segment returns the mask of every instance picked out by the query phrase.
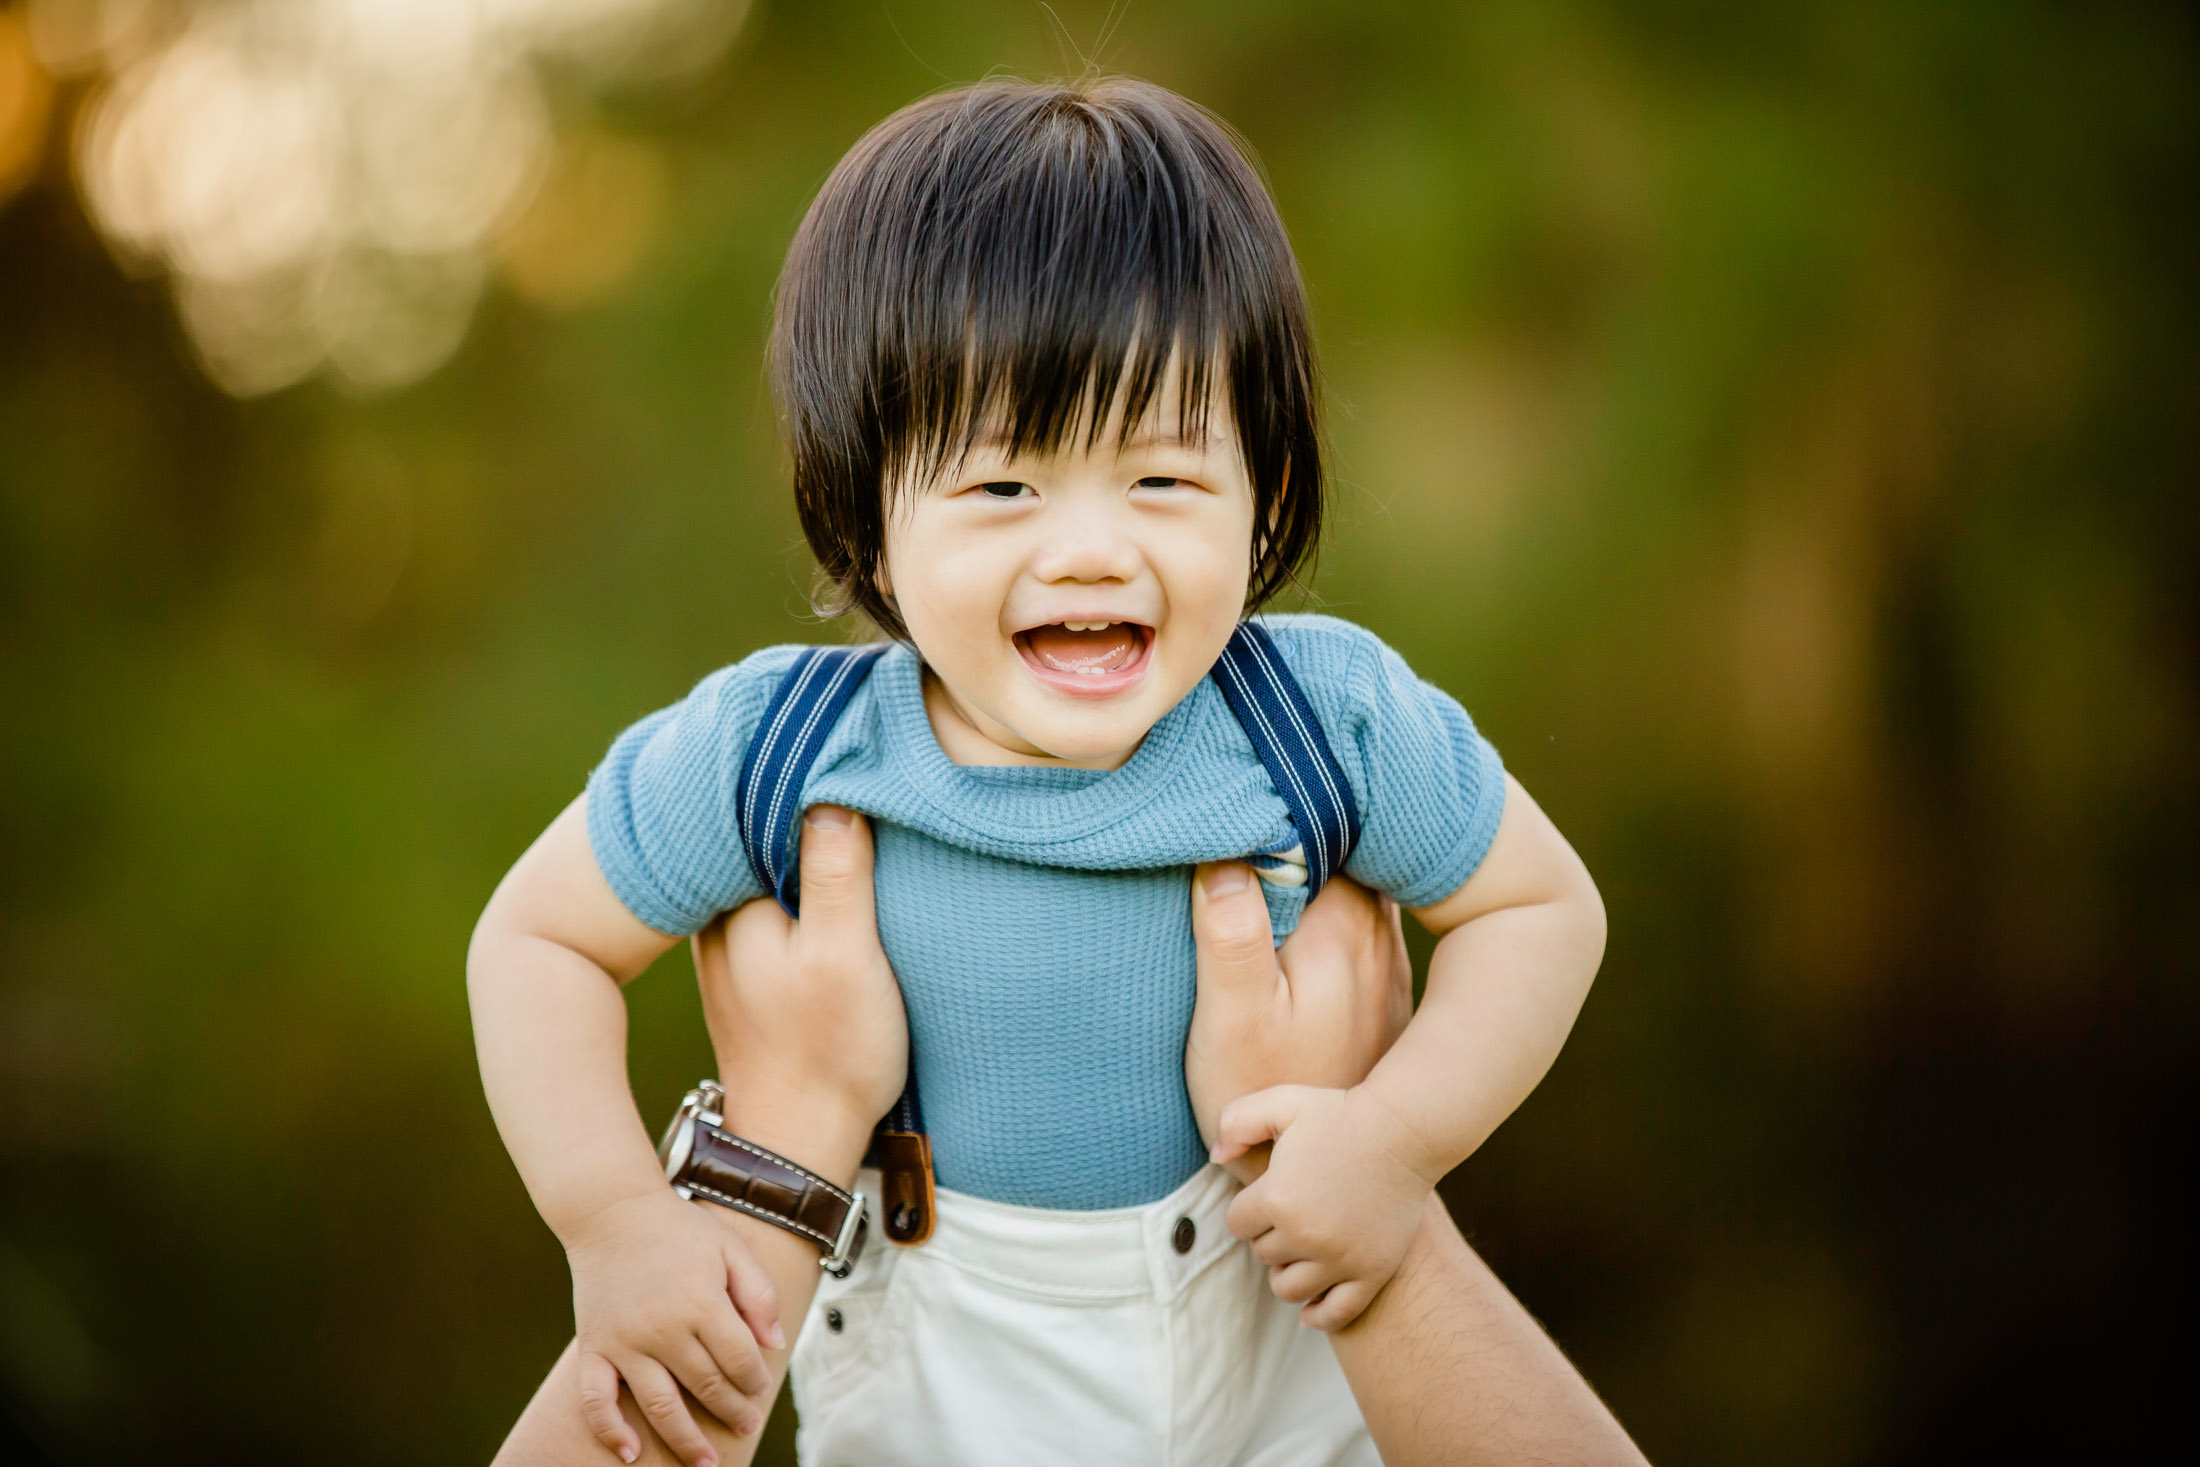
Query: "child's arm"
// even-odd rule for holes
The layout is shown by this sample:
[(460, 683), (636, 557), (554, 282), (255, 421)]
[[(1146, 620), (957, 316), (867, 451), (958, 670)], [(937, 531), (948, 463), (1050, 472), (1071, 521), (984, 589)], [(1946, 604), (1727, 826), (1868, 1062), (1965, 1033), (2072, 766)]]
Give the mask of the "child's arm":
[[(662, 1437), (695, 1467), (715, 1460), (679, 1395), (682, 1385), (737, 1431), (760, 1428), (763, 1415), (749, 1397), (766, 1395), (772, 1384), (756, 1342), (779, 1343), (775, 1291), (744, 1246), (670, 1191), (630, 1092), (625, 1065), (626, 1012), (619, 985), (639, 974), (674, 941), (633, 918), (602, 876), (590, 848), (583, 801), (564, 811), (503, 880), (476, 926), (468, 957), (468, 985), (484, 1085), (498, 1128), (543, 1218), (565, 1246), (574, 1277), (576, 1319), (584, 1378), (622, 1376)], [(613, 1380), (603, 1413), (589, 1413), (607, 1447), (625, 1445)]]
[(1281, 1087), (1242, 1099), (1223, 1111), (1215, 1159), (1227, 1162), (1262, 1141), (1276, 1141), (1269, 1171), (1233, 1203), (1228, 1223), (1268, 1265), (1277, 1297), (1309, 1305), (1306, 1322), (1333, 1330), (1355, 1318), (1395, 1270), (1418, 1225), (1428, 1190), (1483, 1142), (1544, 1076), (1571, 1028), (1602, 956), (1606, 925), (1601, 900), (1579, 857), (1522, 788), (1508, 776), (1504, 814), (1490, 849), (1476, 873), (1450, 898), (1416, 914), (1439, 937), (1419, 1012), (1366, 1080), (1347, 1091)]
[[(874, 849), (868, 822), (839, 807), (813, 806), (806, 813), (799, 854), (803, 918), (797, 923), (769, 899), (752, 900), (696, 934), (695, 972), (725, 1094), (726, 1129), (800, 1163), (840, 1186), (852, 1188), (876, 1121), (900, 1095), (907, 1066), (907, 1024), (898, 984), (877, 937), (873, 889)], [(630, 1408), (615, 1378), (587, 1378), (574, 1346), (558, 1362), (495, 1458), (494, 1467), (550, 1467), (602, 1463), (604, 1445), (649, 1464), (675, 1460), (646, 1418)], [(791, 1333), (799, 1329), (821, 1277), (818, 1248), (803, 1237), (720, 1207), (697, 1203), (697, 1212), (744, 1241), (779, 1288), (779, 1309)], [(751, 1462), (760, 1442), (705, 1416), (700, 1424), (725, 1467)], [(785, 1372), (788, 1351), (774, 1348), (765, 1357), (776, 1381)]]

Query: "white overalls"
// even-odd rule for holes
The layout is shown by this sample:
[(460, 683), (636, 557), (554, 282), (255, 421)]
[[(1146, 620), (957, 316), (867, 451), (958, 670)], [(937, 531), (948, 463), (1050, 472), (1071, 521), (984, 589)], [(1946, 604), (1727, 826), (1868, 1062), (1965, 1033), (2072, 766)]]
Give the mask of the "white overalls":
[(849, 1278), (824, 1280), (792, 1354), (791, 1378), (800, 1419), (797, 1450), (805, 1467), (877, 1467), (1059, 1463), (1165, 1464), (1169, 1467), (1380, 1467), (1378, 1458), (1325, 1335), (1297, 1323), (1297, 1308), (1271, 1296), (1264, 1266), (1223, 1225), (1236, 1184), (1210, 1165), (1165, 1200), (1139, 1207), (1079, 1213), (1012, 1206), (939, 1189), (936, 1230), (928, 1242), (908, 1249), (875, 1240)]

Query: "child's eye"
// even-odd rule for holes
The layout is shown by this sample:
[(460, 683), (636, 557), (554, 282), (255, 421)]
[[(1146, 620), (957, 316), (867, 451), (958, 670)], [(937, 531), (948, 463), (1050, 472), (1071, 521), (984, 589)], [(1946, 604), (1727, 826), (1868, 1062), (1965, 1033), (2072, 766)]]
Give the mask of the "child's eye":
[(1021, 497), (1029, 491), (1029, 486), (1019, 481), (989, 481), (976, 486), (987, 496), (1002, 499), (1012, 499)]
[(1137, 480), (1134, 488), (1167, 489), (1181, 486), (1185, 481), (1175, 477), (1163, 476), (1148, 476)]

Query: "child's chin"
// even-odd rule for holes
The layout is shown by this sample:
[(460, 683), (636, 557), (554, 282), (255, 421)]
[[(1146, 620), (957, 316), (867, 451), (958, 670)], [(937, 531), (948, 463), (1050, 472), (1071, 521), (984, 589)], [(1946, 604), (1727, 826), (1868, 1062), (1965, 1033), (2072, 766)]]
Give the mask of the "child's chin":
[(1057, 759), (1079, 764), (1118, 762), (1129, 757), (1152, 726), (1152, 720), (1142, 718), (1128, 708), (1117, 711), (1086, 704), (1071, 717), (1057, 716), (1045, 719), (1041, 728), (1027, 729), (1026, 737)]

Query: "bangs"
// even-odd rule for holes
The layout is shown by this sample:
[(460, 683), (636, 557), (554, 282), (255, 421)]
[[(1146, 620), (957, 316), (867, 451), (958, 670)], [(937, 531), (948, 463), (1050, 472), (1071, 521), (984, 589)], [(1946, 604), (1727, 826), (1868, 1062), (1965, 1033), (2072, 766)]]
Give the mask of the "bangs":
[(913, 184), (906, 216), (888, 199), (873, 217), (909, 225), (880, 231), (894, 279), (879, 281), (873, 360), (880, 376), (901, 385), (882, 422), (895, 469), (931, 474), (969, 450), (981, 432), (1000, 437), (1013, 454), (1095, 446), (1112, 418), (1126, 438), (1164, 395), (1175, 362), (1179, 431), (1203, 435), (1217, 369), (1228, 375), (1224, 352), (1263, 314), (1265, 252), (1244, 236), (1245, 199), (1213, 197), (1233, 180), (1186, 137), (1162, 138), (1104, 112), (1068, 107), (1042, 110), (1026, 137), (958, 137), (953, 118)]
[(903, 478), (935, 475), (988, 435), (1016, 454), (1096, 446), (1112, 422), (1125, 440), (1173, 396), (1179, 435), (1205, 439), (1215, 406), (1227, 406), (1266, 534), (1252, 550), (1256, 604), (1291, 577), (1318, 537), (1321, 484), (1313, 363), (1302, 288), (1281, 220), (1241, 147), (1216, 119), (1174, 93), (1132, 81), (1106, 81), (1075, 87), (996, 82), (923, 100), (882, 123), (838, 165), (800, 229), (779, 286), (772, 346), (773, 381), (795, 463), (797, 500), (812, 547), (841, 597), (899, 635), (898, 617), (875, 590), (888, 493)]

